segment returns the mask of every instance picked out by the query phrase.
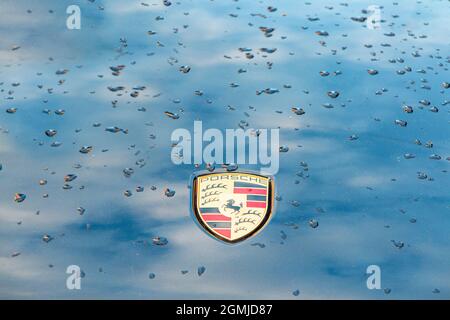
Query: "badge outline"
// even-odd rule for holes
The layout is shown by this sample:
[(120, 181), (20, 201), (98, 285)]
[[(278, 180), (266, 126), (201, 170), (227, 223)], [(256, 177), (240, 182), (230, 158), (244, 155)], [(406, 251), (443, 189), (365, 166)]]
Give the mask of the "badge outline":
[[(212, 172), (208, 171), (202, 171), (194, 173), (191, 177), (191, 207), (191, 211), (193, 214), (196, 224), (209, 236), (223, 243), (230, 245), (235, 245), (255, 236), (267, 226), (274, 214), (275, 208), (274, 203), (275, 186), (274, 177), (271, 175), (265, 175), (246, 170), (234, 171), (230, 172), (223, 169), (221, 170), (216, 170)], [(254, 230), (243, 236), (234, 240), (230, 240), (219, 234), (214, 233), (204, 222), (199, 215), (199, 209), (197, 205), (198, 183), (198, 179), (203, 176), (214, 175), (216, 174), (248, 174), (264, 178), (268, 180), (267, 191), (268, 189), (268, 204), (266, 209), (267, 211), (261, 222)]]

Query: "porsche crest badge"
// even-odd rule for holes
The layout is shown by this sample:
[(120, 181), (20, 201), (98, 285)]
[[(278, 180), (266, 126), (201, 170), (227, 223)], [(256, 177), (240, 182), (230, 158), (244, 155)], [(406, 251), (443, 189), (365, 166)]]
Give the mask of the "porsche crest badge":
[(236, 243), (245, 240), (259, 232), (268, 222), (271, 217), (273, 209), (273, 199), (274, 187), (273, 178), (253, 173), (235, 172), (224, 172), (222, 173), (208, 173), (196, 175), (193, 180), (192, 189), (192, 208), (199, 225), (209, 234), (219, 240), (229, 243)]

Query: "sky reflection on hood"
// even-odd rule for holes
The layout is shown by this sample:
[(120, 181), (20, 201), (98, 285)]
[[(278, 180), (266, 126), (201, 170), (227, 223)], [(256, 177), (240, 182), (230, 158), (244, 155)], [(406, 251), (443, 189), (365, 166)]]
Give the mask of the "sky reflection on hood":
[[(371, 1), (310, 1), (173, 1), (170, 7), (159, 1), (21, 1), (3, 0), (1, 5), (0, 74), (1, 107), (0, 114), (0, 299), (96, 298), (139, 299), (181, 298), (202, 299), (222, 298), (325, 299), (450, 299), (449, 175), (450, 152), (449, 107), (449, 46), (448, 1), (397, 2), (381, 1), (381, 27), (372, 29), (352, 18), (368, 17)], [(232, 247), (213, 240), (196, 227), (189, 213), (189, 176), (197, 169), (192, 165), (175, 166), (171, 161), (171, 132), (179, 127), (193, 130), (194, 120), (202, 120), (204, 128), (237, 128), (242, 119), (252, 128), (280, 128), (280, 144), (289, 147), (289, 152), (280, 153), (280, 170), (276, 176), (277, 210), (270, 224), (257, 237)], [(83, 269), (82, 290), (66, 290), (66, 267), (75, 264)], [(382, 290), (366, 289), (366, 267), (377, 264), (382, 269)], [(66, 29), (67, 5), (81, 6), (81, 30)], [(154, 236), (167, 237), (168, 245), (156, 246), (151, 243)], [(66, 174), (77, 174), (69, 189), (63, 189)], [(279, 93), (257, 95), (256, 91), (275, 87)], [(275, 28), (271, 37), (266, 37), (259, 27)], [(13, 201), (16, 193), (27, 195), (21, 204)], [(173, 197), (164, 196), (165, 187), (177, 191)], [(304, 108), (304, 115), (293, 114), (291, 107)], [(128, 132), (108, 132), (105, 128), (115, 126)], [(180, 114), (178, 119), (167, 118), (165, 111)], [(135, 173), (126, 178), (123, 169), (132, 167)], [(93, 146), (88, 154), (78, 152), (84, 146)], [(251, 48), (251, 60), (240, 48)], [(48, 129), (57, 130), (52, 138), (44, 133)], [(188, 73), (179, 72), (182, 65), (191, 67)], [(413, 113), (405, 113), (403, 106), (412, 106)], [(408, 122), (405, 127), (395, 123), (396, 119)], [(42, 241), (43, 235), (51, 235), (52, 241)], [(318, 227), (312, 228), (309, 220), (318, 221)], [(123, 65), (117, 76), (112, 68)], [(206, 269), (200, 277), (197, 271), (200, 266)], [(137, 186), (144, 186), (144, 192), (135, 192)], [(133, 192), (131, 197), (124, 196), (125, 189)], [(240, 166), (244, 169), (259, 169), (255, 166)]]

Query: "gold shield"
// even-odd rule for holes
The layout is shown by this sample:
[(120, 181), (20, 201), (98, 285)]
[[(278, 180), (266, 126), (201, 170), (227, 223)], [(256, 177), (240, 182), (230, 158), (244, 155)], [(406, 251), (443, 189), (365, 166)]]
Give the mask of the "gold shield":
[(195, 176), (193, 181), (192, 190), (192, 205), (195, 216), (201, 227), (205, 229), (208, 233), (218, 239), (228, 243), (236, 243), (245, 240), (259, 232), (268, 222), (271, 218), (273, 207), (273, 199), (274, 183), (272, 178), (257, 174), (238, 172), (224, 172), (222, 173), (208, 173)]

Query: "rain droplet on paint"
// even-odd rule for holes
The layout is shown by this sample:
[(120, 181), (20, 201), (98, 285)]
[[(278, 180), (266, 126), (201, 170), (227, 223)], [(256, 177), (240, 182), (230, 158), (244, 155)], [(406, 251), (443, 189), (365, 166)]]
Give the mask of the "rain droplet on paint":
[(165, 196), (169, 197), (173, 197), (175, 194), (176, 193), (175, 190), (172, 190), (168, 188), (167, 187), (164, 191)]
[(14, 197), (14, 201), (18, 203), (19, 203), (23, 202), (26, 198), (26, 195), (21, 193), (16, 193)]
[(303, 108), (293, 107), (292, 106), (291, 111), (297, 115), (301, 115), (305, 114), (305, 112)]
[(165, 113), (165, 115), (173, 119), (178, 119), (179, 117), (180, 116), (176, 113), (174, 113), (167, 111), (163, 112)]
[(44, 236), (43, 234), (42, 240), (47, 243), (51, 241), (52, 239), (53, 241), (53, 237), (49, 236), (51, 235), (46, 234)]
[(312, 218), (309, 222), (309, 226), (312, 228), (317, 228), (319, 225), (318, 221), (313, 219)]
[(199, 266), (201, 267), (198, 267), (197, 272), (198, 276), (202, 276), (206, 270), (207, 269), (203, 266)]
[(190, 72), (191, 68), (190, 66), (184, 65), (180, 67), (179, 70), (180, 72), (185, 73), (185, 74)]
[(338, 97), (340, 94), (338, 91), (334, 91), (335, 90), (331, 91), (328, 91), (327, 94), (330, 98), (334, 98), (333, 99)]
[(77, 175), (73, 174), (68, 174), (64, 177), (64, 181), (66, 182), (70, 182), (76, 179), (77, 177)]
[(91, 146), (82, 146), (79, 151), (81, 153), (85, 154), (90, 153), (93, 149), (93, 147)]
[(408, 126), (407, 125), (407, 121), (403, 120), (395, 120), (394, 123), (399, 126), (404, 127)]
[(403, 243), (405, 242), (392, 240), (391, 241), (396, 248), (401, 249), (403, 248), (405, 244)]
[(45, 135), (49, 137), (52, 137), (56, 135), (57, 133), (57, 131), (53, 129), (49, 129), (45, 131)]
[(168, 240), (164, 237), (156, 236), (152, 238), (152, 243), (155, 245), (160, 246), (164, 246), (168, 244)]

